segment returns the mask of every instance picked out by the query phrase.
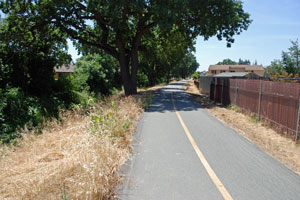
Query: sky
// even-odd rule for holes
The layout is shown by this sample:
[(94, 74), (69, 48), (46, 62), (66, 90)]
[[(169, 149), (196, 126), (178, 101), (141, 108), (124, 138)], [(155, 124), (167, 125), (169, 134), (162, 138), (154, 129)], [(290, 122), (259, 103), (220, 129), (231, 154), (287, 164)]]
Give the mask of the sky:
[[(229, 58), (236, 61), (240, 58), (243, 59), (249, 59), (252, 63), (256, 61), (266, 67), (275, 59), (280, 59), (282, 51), (287, 51), (291, 44), (291, 40), (299, 39), (300, 43), (300, 0), (245, 0), (243, 5), (245, 12), (249, 13), (250, 17), (253, 21), (247, 30), (242, 32), (241, 34), (234, 37), (235, 41), (230, 48), (226, 48), (226, 40), (220, 41), (215, 37), (210, 38), (208, 41), (204, 41), (203, 37), (198, 37), (196, 43), (196, 49), (195, 56), (200, 66), (197, 71), (207, 71), (209, 66), (209, 65), (218, 63), (224, 59)], [(71, 54), (74, 62), (79, 56), (74, 48), (71, 41), (69, 39), (69, 53)]]
[(242, 32), (241, 34), (234, 37), (235, 41), (230, 49), (226, 47), (226, 41), (220, 41), (213, 37), (207, 41), (203, 41), (203, 37), (198, 37), (196, 43), (196, 50), (195, 55), (198, 62), (200, 64), (199, 71), (207, 71), (209, 66), (210, 65), (215, 64), (224, 59), (229, 58), (236, 61), (240, 58), (243, 59), (249, 59), (252, 63), (256, 60), (258, 64), (261, 64), (265, 67), (269, 65), (274, 59), (280, 59), (282, 51), (287, 51), (291, 44), (291, 40), (295, 41), (298, 38), (300, 43), (300, 0), (244, 0), (243, 6), (245, 11), (249, 13), (250, 17), (253, 21), (250, 25), (247, 31)]

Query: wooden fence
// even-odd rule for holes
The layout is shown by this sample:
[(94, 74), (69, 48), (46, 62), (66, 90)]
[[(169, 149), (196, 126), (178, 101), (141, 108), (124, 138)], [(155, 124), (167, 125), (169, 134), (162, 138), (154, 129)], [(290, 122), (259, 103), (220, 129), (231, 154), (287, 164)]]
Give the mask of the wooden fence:
[(245, 111), (257, 114), (258, 119), (264, 119), (270, 122), (270, 124), (276, 127), (290, 135), (294, 136), (297, 141), (299, 133), (299, 115), (300, 97), (299, 93), (300, 89), (300, 84), (296, 83), (288, 83), (259, 80), (235, 79), (216, 78), (213, 84), (211, 84), (210, 99), (225, 105), (232, 104), (236, 105)]

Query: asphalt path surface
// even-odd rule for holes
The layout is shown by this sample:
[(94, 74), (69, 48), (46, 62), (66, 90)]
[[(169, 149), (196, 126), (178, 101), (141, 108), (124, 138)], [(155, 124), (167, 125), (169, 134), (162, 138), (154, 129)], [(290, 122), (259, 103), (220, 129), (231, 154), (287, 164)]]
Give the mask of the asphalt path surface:
[[(275, 199), (290, 200), (300, 200), (300, 176), (289, 169), (230, 128), (223, 124), (208, 113), (198, 103), (194, 102), (182, 88), (184, 81), (169, 85), (160, 90), (152, 102), (149, 109), (143, 114), (138, 126), (133, 141), (134, 150), (131, 158), (123, 167), (124, 180), (118, 191), (119, 197), (124, 200), (152, 200), (185, 199), (189, 200), (198, 199), (211, 200), (218, 199), (224, 199), (220, 191), (220, 187), (227, 190), (233, 199), (250, 200), (271, 200)], [(172, 98), (179, 114), (194, 140), (196, 145), (202, 153), (209, 165), (223, 185), (221, 186), (216, 184), (199, 158), (184, 129), (178, 118), (172, 102)]]

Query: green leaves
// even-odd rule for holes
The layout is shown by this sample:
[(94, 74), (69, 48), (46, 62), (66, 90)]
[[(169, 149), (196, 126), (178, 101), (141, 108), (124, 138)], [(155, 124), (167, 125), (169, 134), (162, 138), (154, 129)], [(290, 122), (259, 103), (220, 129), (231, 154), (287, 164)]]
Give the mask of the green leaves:
[(200, 77), (200, 73), (198, 72), (194, 72), (196, 73), (192, 74), (192, 78), (195, 80), (198, 80)]
[(115, 88), (119, 87), (118, 83), (115, 79), (117, 76), (117, 64), (115, 60), (110, 56), (106, 54), (89, 54), (84, 56), (77, 61), (76, 65), (75, 72), (72, 76), (72, 80), (75, 90), (82, 91), (86, 90), (98, 94), (108, 94), (112, 92)]
[[(251, 22), (249, 14), (244, 12), (241, 1), (231, 0), (180, 0), (158, 1), (144, 1), (114, 0), (110, 1), (102, 0), (67, 0), (63, 1), (55, 0), (15, 1), (6, 0), (2, 2), (2, 10), (7, 14), (11, 25), (12, 32), (25, 33), (19, 36), (18, 43), (22, 46), (31, 46), (36, 43), (45, 45), (44, 41), (48, 41), (52, 36), (52, 41), (56, 41), (60, 44), (63, 43), (64, 36), (68, 35), (72, 40), (77, 42), (77, 47), (83, 54), (104, 52), (115, 58), (119, 63), (120, 72), (123, 72), (122, 79), (126, 94), (135, 93), (138, 67), (138, 53), (141, 49), (142, 38), (152, 31), (158, 30), (164, 35), (163, 38), (167, 38), (168, 42), (158, 41), (158, 47), (155, 51), (156, 55), (160, 60), (160, 67), (164, 68), (169, 73), (171, 65), (182, 55), (193, 48), (193, 42), (197, 36), (202, 36), (206, 39), (215, 35), (219, 39), (226, 39), (228, 47), (234, 42), (233, 36), (247, 29)], [(166, 52), (161, 55), (157, 52), (162, 51)], [(58, 36), (56, 29), (60, 30)], [(57, 48), (53, 53), (58, 52)], [(142, 64), (139, 66), (146, 66)]]
[(294, 41), (291, 41), (291, 47), (285, 52), (284, 50), (282, 53), (282, 57), (281, 59), (277, 59), (271, 62), (271, 64), (266, 68), (267, 72), (267, 76), (273, 76), (273, 78), (278, 79), (279, 76), (285, 77), (289, 76), (290, 77), (294, 77), (298, 78), (298, 74), (300, 73), (300, 47), (298, 43), (298, 39)]
[(6, 1), (1, 1), (0, 10), (5, 13), (5, 18), (0, 20), (0, 87), (2, 91), (0, 97), (0, 140), (7, 142), (18, 136), (15, 130), (23, 128), (25, 124), (36, 126), (42, 123), (45, 118), (50, 117), (57, 116), (59, 107), (65, 107), (71, 103), (73, 99), (65, 84), (61, 87), (58, 87), (58, 83), (54, 80), (54, 74), (53, 70), (55, 66), (71, 62), (71, 57), (67, 54), (66, 47), (66, 35), (53, 25), (45, 22), (46, 18), (42, 17), (43, 13), (39, 12), (43, 9), (40, 3), (45, 1)]
[(290, 51), (286, 52), (282, 52), (282, 58), (284, 69), (289, 73), (294, 73), (292, 74), (300, 73), (300, 47), (298, 43), (298, 39), (294, 41), (291, 41), (292, 45), (290, 48), (287, 49)]
[(226, 59), (225, 59), (222, 61), (217, 63), (217, 65), (234, 65), (239, 64), (237, 62), (232, 60), (228, 58)]
[[(169, 32), (165, 32), (158, 29), (152, 30), (148, 33), (142, 38), (142, 51), (140, 55), (140, 64), (141, 68), (139, 74), (138, 73), (139, 86), (152, 86), (154, 82), (158, 83), (162, 81), (165, 81), (171, 77), (183, 77), (191, 75), (196, 70), (199, 65), (197, 64), (192, 67), (193, 62), (197, 63), (195, 58), (190, 54), (193, 49), (194, 41), (179, 30), (181, 29), (173, 25), (173, 30)], [(145, 75), (148, 78), (144, 78)]]

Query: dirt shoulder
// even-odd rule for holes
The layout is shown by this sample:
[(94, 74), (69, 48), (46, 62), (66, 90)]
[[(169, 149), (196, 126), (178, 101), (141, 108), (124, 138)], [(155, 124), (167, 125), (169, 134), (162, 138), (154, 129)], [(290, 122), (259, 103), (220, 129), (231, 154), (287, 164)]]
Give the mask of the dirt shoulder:
[(219, 120), (224, 124), (232, 128), (270, 155), (284, 164), (289, 168), (300, 175), (300, 144), (296, 144), (293, 140), (284, 136), (260, 122), (255, 121), (251, 116), (238, 112), (238, 109), (227, 108), (220, 106), (216, 105), (210, 101), (208, 96), (201, 94), (197, 88), (194, 84), (192, 80), (191, 80), (185, 84), (185, 90), (199, 103), (204, 106), (207, 111), (208, 112)]

